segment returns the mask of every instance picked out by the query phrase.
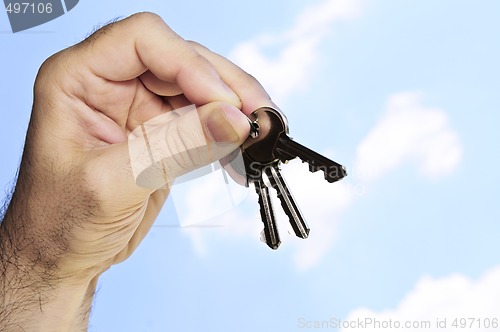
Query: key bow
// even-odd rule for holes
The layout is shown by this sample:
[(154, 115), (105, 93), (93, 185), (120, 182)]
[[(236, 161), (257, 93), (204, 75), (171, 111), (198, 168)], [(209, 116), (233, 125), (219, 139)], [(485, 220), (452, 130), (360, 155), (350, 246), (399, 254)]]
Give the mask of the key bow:
[(253, 118), (253, 122), (258, 124), (258, 134), (254, 137), (249, 137), (244, 143), (242, 147), (244, 153), (250, 162), (256, 162), (260, 164), (269, 164), (278, 160), (275, 152), (277, 143), (281, 134), (288, 134), (288, 130), (287, 119), (282, 113), (275, 109), (268, 107), (263, 107), (258, 109), (251, 114)]

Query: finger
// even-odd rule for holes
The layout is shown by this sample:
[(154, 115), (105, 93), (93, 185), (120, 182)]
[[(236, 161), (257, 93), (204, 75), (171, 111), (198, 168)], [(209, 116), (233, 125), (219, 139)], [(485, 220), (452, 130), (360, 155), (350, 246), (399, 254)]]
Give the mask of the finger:
[(188, 43), (169, 28), (158, 15), (150, 13), (140, 13), (102, 28), (78, 46), (76, 49), (83, 50), (89, 54), (77, 57), (79, 61), (84, 60), (93, 74), (111, 81), (123, 81), (135, 78), (149, 70), (160, 80), (177, 84), (190, 101), (196, 104), (204, 104), (215, 101), (223, 101), (238, 107), (240, 103), (239, 98), (222, 80), (213, 66)]
[(242, 112), (248, 115), (257, 109), (264, 106), (268, 107), (279, 108), (272, 101), (269, 95), (259, 82), (255, 78), (233, 63), (229, 60), (216, 53), (213, 52), (204, 46), (192, 41), (188, 41), (196, 51), (204, 57), (215, 67), (222, 78), (239, 97), (242, 102)]

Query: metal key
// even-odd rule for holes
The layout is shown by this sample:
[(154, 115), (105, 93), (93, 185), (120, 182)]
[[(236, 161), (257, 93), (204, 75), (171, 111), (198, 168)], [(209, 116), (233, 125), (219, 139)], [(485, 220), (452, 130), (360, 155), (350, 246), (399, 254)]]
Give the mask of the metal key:
[(288, 127), (286, 119), (279, 111), (268, 107), (262, 107), (253, 112), (252, 134), (242, 146), (243, 156), (247, 181), (247, 186), (253, 183), (259, 196), (259, 200), (261, 216), (264, 226), (263, 234), (266, 244), (273, 249), (277, 249), (280, 243), (272, 205), (267, 188), (264, 182), (264, 173), (268, 178), (272, 186), (277, 192), (283, 209), (287, 216), (296, 235), (301, 238), (308, 238), (309, 229), (280, 172), (281, 161), (285, 163), (294, 158), (298, 157), (304, 162), (308, 163), (310, 172), (322, 170), (328, 182), (335, 182), (347, 175), (343, 166), (315, 152), (292, 140), (288, 135)]
[[(271, 163), (256, 162), (251, 160), (247, 152), (248, 148), (251, 150), (249, 151), (260, 149), (258, 153), (261, 161), (265, 158), (263, 154), (269, 154), (267, 141), (261, 134), (260, 124), (258, 123), (256, 118), (253, 123), (249, 140), (254, 140), (253, 143), (257, 146), (243, 148), (244, 172), (246, 176), (246, 186), (253, 184), (259, 197), (258, 203), (259, 201), (261, 219), (264, 225), (264, 228), (262, 232), (262, 240), (272, 249), (277, 249), (281, 243), (276, 223), (271, 197), (270, 197), (268, 188), (264, 181), (264, 177), (266, 173), (266, 169)], [(278, 159), (275, 163), (279, 163)]]
[(281, 243), (277, 227), (273, 209), (271, 197), (269, 195), (269, 191), (262, 178), (260, 180), (253, 182), (255, 186), (256, 191), (259, 197), (259, 201), (261, 218), (264, 224), (264, 227), (262, 235), (262, 239), (266, 242), (269, 247), (273, 249), (277, 249)]

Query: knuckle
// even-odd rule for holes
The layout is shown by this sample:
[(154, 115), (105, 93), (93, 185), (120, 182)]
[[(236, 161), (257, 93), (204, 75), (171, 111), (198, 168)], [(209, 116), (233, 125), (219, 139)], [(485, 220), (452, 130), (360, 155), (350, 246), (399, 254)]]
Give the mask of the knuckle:
[(52, 55), (43, 62), (40, 67), (37, 74), (34, 85), (35, 93), (36, 94), (41, 91), (45, 91), (52, 86), (51, 82), (57, 77), (59, 72), (58, 68), (61, 61), (60, 58), (64, 51), (61, 51)]
[(148, 22), (156, 23), (160, 21), (164, 24), (164, 22), (160, 15), (156, 14), (156, 13), (144, 11), (145, 12), (141, 12), (131, 15), (130, 18), (132, 20), (136, 20), (142, 23), (150, 23)]
[(198, 42), (191, 40), (187, 40), (187, 43), (191, 46), (196, 50), (202, 50), (209, 51), (209, 49), (205, 46)]
[(175, 33), (167, 24), (160, 15), (155, 13), (151, 12), (144, 11), (146, 12), (141, 12), (134, 14), (128, 18), (131, 22), (132, 25), (134, 25), (134, 29), (138, 29), (147, 33), (149, 29), (167, 29), (169, 33), (175, 35)]

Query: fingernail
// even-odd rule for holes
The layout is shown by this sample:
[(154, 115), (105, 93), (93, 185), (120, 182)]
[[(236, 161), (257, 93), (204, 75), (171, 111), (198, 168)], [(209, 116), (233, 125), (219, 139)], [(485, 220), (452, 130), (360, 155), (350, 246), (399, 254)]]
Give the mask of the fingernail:
[(248, 122), (248, 118), (238, 109), (225, 103), (220, 109), (211, 113), (207, 120), (207, 128), (212, 139), (216, 142), (238, 143), (243, 141), (249, 134), (250, 126)]

